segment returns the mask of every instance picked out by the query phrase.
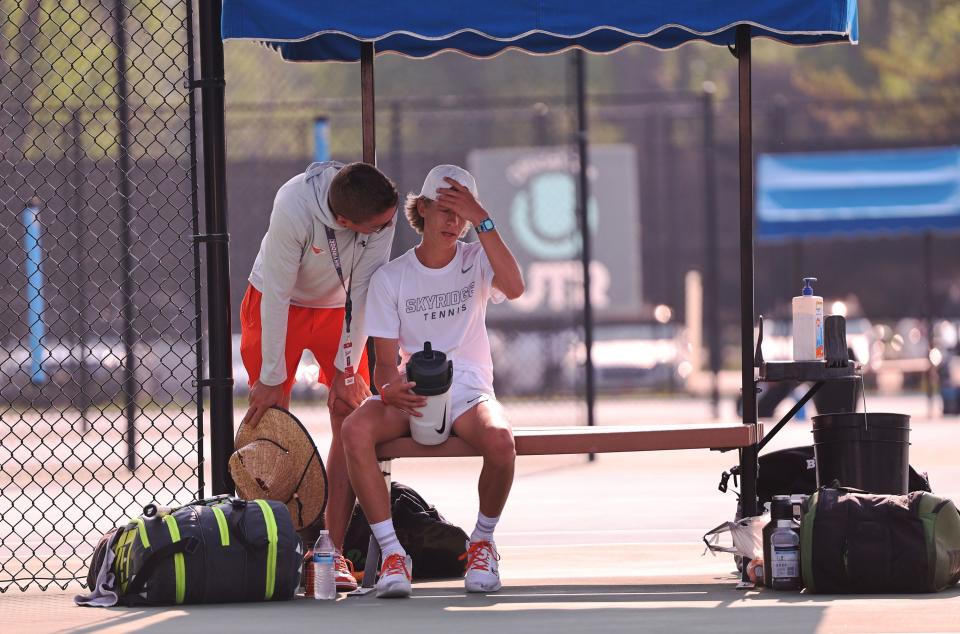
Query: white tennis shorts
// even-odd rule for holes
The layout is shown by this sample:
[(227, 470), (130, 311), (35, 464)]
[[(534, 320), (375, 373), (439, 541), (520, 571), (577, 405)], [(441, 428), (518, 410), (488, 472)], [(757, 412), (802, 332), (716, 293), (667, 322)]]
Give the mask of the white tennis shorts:
[[(455, 365), (453, 380), (451, 387), (451, 413), (454, 424), (458, 418), (472, 408), (480, 403), (497, 400), (491, 383), (487, 377), (479, 370), (472, 368), (459, 369)], [(378, 394), (369, 399), (381, 400)]]

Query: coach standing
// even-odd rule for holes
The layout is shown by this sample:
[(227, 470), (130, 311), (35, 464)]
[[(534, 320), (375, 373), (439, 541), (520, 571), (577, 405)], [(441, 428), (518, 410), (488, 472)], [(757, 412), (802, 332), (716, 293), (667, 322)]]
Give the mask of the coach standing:
[[(393, 183), (375, 167), (362, 163), (321, 162), (313, 164), (283, 185), (276, 195), (269, 226), (250, 274), (248, 287), (241, 306), (241, 355), (250, 382), (249, 407), (242, 422), (255, 426), (272, 405), (288, 406), (298, 364), (305, 348), (312, 351), (321, 368), (320, 381), (329, 387), (328, 405), (333, 436), (327, 462), (329, 497), (324, 518), (339, 553), (355, 499), (347, 474), (340, 434), (343, 419), (370, 395), (365, 344), (364, 311), (369, 280), (374, 272), (389, 259), (394, 233), (398, 193)], [(357, 584), (341, 554), (337, 559), (337, 585), (340, 590), (354, 590)]]

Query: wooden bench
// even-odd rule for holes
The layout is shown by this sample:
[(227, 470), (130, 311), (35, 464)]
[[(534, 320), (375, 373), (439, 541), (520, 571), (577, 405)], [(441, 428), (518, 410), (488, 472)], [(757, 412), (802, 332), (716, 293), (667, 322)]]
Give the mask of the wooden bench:
[[(554, 455), (692, 449), (733, 449), (756, 444), (762, 436), (761, 427), (738, 423), (586, 427), (584, 426), (515, 428), (514, 433), (517, 455)], [(435, 446), (420, 445), (407, 436), (377, 446), (378, 460), (385, 461), (398, 458), (455, 457), (477, 456), (477, 452), (462, 439), (452, 436), (445, 443)]]
[[(590, 427), (584, 426), (513, 428), (517, 455), (556, 455), (694, 449), (734, 449), (756, 445), (763, 436), (762, 424), (719, 423), (715, 424), (700, 424)], [(409, 437), (400, 438), (378, 445), (377, 453), (388, 490), (390, 486), (391, 460), (401, 458), (469, 457), (480, 455), (462, 439), (452, 436), (446, 442), (436, 446), (419, 445)], [(364, 594), (372, 589), (376, 578), (380, 547), (371, 535), (361, 589), (355, 593)]]

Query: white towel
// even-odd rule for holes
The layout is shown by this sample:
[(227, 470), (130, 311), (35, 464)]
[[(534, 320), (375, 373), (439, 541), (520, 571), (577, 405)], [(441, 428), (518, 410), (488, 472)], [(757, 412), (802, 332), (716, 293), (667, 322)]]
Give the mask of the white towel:
[(123, 531), (116, 531), (107, 545), (106, 552), (97, 575), (95, 586), (88, 595), (75, 595), (74, 600), (77, 606), (100, 607), (112, 607), (118, 603), (119, 597), (115, 589), (115, 576), (111, 569), (115, 556), (113, 547), (116, 539)]

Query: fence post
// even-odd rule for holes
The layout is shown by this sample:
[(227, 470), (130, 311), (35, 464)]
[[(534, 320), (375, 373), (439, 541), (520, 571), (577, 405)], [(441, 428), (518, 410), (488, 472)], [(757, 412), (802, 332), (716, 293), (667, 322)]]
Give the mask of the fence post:
[[(577, 203), (582, 242), (581, 253), (583, 272), (584, 312), (584, 329), (587, 417), (588, 426), (595, 426), (595, 380), (592, 353), (593, 333), (593, 315), (591, 297), (591, 280), (590, 276), (591, 250), (588, 207), (589, 197), (589, 188), (588, 171), (589, 166), (588, 143), (588, 127), (586, 107), (586, 63), (583, 51), (578, 49), (574, 54), (577, 118), (578, 127), (577, 132), (578, 172)], [(587, 455), (590, 461), (595, 460), (595, 454), (591, 453)]]
[(719, 325), (718, 256), (718, 229), (717, 216), (714, 121), (715, 114), (713, 104), (715, 85), (711, 82), (703, 82), (703, 120), (705, 223), (705, 243), (706, 247), (704, 268), (706, 335), (708, 340), (709, 360), (709, 368), (711, 375), (710, 401), (712, 418), (716, 420), (719, 416), (719, 396), (718, 375), (720, 368), (721, 351)]
[(228, 460), (234, 449), (232, 355), (231, 340), (230, 283), (227, 223), (225, 158), (224, 59), (220, 28), (222, 7), (220, 2), (199, 1), (199, 12), (202, 112), (205, 208), (205, 236), (207, 271), (209, 378), (204, 384), (210, 387), (211, 462), (211, 485), (213, 494), (233, 493), (235, 487), (228, 469)]
[(126, 32), (124, 27), (125, 13), (123, 0), (116, 0), (113, 13), (115, 43), (118, 55), (116, 65), (117, 79), (116, 90), (118, 101), (117, 117), (119, 130), (118, 165), (120, 180), (119, 186), (121, 234), (120, 239), (122, 286), (122, 340), (124, 348), (124, 385), (123, 390), (125, 415), (127, 422), (127, 467), (132, 473), (137, 467), (136, 443), (136, 397), (138, 392), (135, 376), (134, 340), (136, 335), (133, 324), (133, 285), (132, 276), (130, 186), (129, 178), (130, 166), (129, 150), (130, 146), (127, 71), (127, 53)]
[(43, 286), (44, 282), (42, 267), (41, 227), (39, 222), (40, 200), (34, 197), (26, 204), (22, 214), (22, 222), (25, 231), (24, 246), (26, 258), (25, 268), (27, 279), (26, 292), (28, 300), (28, 325), (30, 333), (31, 381), (34, 385), (43, 385), (46, 381), (46, 375), (42, 366), (44, 356), (43, 339), (45, 334)]
[(84, 163), (80, 138), (82, 133), (77, 109), (73, 107), (69, 124), (70, 150), (70, 161), (72, 165), (69, 177), (71, 192), (71, 205), (73, 214), (71, 234), (74, 240), (72, 251), (75, 268), (71, 277), (77, 293), (73, 301), (74, 311), (71, 327), (75, 338), (75, 354), (79, 362), (76, 376), (77, 394), (74, 404), (80, 415), (82, 431), (86, 432), (90, 427), (90, 423), (87, 419), (87, 411), (90, 405), (90, 373), (88, 367), (89, 352), (87, 347), (89, 330), (86, 314), (89, 301), (86, 282), (88, 275), (84, 265), (86, 247), (84, 241), (87, 229), (84, 217), (86, 202), (83, 195), (84, 177), (83, 171)]

